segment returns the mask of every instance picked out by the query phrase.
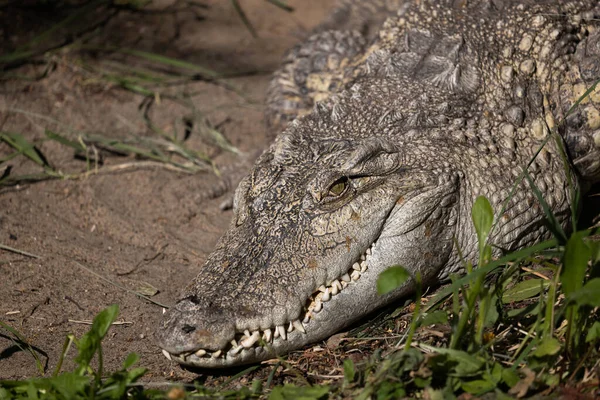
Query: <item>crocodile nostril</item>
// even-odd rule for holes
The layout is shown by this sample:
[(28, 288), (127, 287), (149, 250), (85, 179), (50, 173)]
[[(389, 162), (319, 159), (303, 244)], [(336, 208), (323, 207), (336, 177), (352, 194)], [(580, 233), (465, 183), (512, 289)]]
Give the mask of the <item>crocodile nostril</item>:
[(188, 326), (187, 324), (183, 326), (182, 329), (184, 333), (188, 334), (195, 331), (196, 329), (196, 327), (189, 325)]
[(187, 297), (183, 299), (182, 300), (182, 301), (187, 300), (196, 305), (200, 304), (200, 300), (196, 295), (192, 295)]

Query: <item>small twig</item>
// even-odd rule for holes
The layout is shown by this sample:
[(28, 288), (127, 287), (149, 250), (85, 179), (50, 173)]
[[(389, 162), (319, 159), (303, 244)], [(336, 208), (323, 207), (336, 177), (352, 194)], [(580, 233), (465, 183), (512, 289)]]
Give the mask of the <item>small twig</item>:
[(71, 302), (81, 311), (85, 311), (74, 299), (69, 296), (64, 296), (64, 300), (65, 299)]
[(505, 360), (509, 360), (512, 358), (509, 356), (504, 354), (496, 353), (492, 353), (493, 356), (497, 358), (499, 358)]
[(22, 250), (17, 249), (4, 245), (0, 244), (0, 249), (3, 250), (11, 252), (25, 256), (37, 259), (38, 259), (42, 257)]
[(550, 278), (545, 275), (530, 268), (523, 266), (521, 266), (521, 269), (526, 272), (530, 273), (536, 276), (545, 280), (550, 280)]
[(317, 377), (315, 378), (330, 379), (341, 379), (345, 377), (342, 375), (327, 375), (309, 372), (307, 372), (307, 375)]
[(62, 178), (67, 179), (78, 179), (85, 178), (89, 176), (104, 173), (110, 173), (122, 171), (130, 169), (157, 167), (173, 171), (186, 173), (190, 174), (195, 172), (169, 164), (153, 161), (136, 161), (134, 162), (123, 163), (111, 166), (105, 166), (101, 168), (88, 171), (78, 174), (67, 175)]
[[(161, 168), (181, 173), (193, 174), (206, 169), (197, 168), (196, 165), (189, 169), (183, 168), (170, 164), (154, 161), (136, 161), (134, 162), (129, 162), (90, 170), (85, 172), (72, 174), (64, 174), (59, 172), (48, 170), (41, 174), (32, 177), (37, 181), (56, 179), (69, 180), (77, 180), (86, 178), (93, 175), (98, 175), (106, 173), (113, 173), (140, 168)], [(18, 176), (14, 178), (6, 180), (6, 185), (17, 184), (20, 182), (31, 181), (32, 176)], [(28, 254), (20, 253), (37, 258), (41, 258)], [(7, 248), (5, 250), (14, 251), (14, 249)], [(4, 182), (1, 182), (0, 185), (1, 187)], [(2, 248), (1, 244), (0, 249)]]
[(345, 341), (366, 341), (364, 342), (379, 340), (388, 340), (405, 337), (404, 333), (403, 335), (392, 335), (388, 336), (372, 337), (359, 337), (361, 338), (349, 337), (342, 338), (341, 337), (340, 342)]
[[(94, 321), (90, 320), (76, 320), (68, 319), (68, 322), (77, 324), (92, 325)], [(112, 325), (132, 325), (133, 323), (134, 322), (126, 321), (116, 321), (111, 324)]]

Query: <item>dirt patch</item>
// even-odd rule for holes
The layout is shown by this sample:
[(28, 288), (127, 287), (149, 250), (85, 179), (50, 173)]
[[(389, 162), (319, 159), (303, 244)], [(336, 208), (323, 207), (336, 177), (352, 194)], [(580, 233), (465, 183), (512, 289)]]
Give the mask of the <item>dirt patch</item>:
[[(105, 369), (116, 370), (130, 351), (141, 355), (140, 365), (150, 369), (144, 380), (193, 379), (197, 376), (166, 360), (154, 342), (154, 331), (161, 318), (162, 309), (98, 278), (79, 264), (133, 291), (149, 283), (160, 291), (153, 299), (164, 304), (174, 303), (180, 290), (193, 278), (229, 222), (232, 212), (218, 209), (226, 195), (224, 180), (247, 169), (251, 156), (266, 145), (262, 106), (270, 72), (276, 68), (284, 51), (298, 41), (333, 7), (333, 1), (309, 0), (288, 2), (297, 9), (291, 15), (261, 0), (247, 0), (242, 3), (259, 36), (253, 39), (229, 2), (204, 1), (201, 8), (191, 2), (157, 1), (144, 13), (122, 11), (98, 23), (95, 42), (108, 46), (124, 46), (158, 53), (222, 71), (236, 72), (245, 75), (228, 80), (244, 93), (244, 97), (213, 83), (200, 81), (172, 87), (173, 92), (186, 91), (197, 108), (242, 153), (241, 157), (222, 150), (192, 135), (186, 144), (209, 154), (223, 172), (223, 180), (210, 172), (189, 175), (158, 168), (124, 170), (120, 173), (100, 174), (73, 181), (49, 181), (0, 189), (0, 243), (41, 256), (36, 259), (0, 250), (0, 319), (20, 331), (46, 357), (41, 357), (50, 373), (55, 367), (67, 333), (80, 337), (88, 328), (85, 322), (111, 303), (119, 303), (121, 324), (113, 327), (104, 343)], [(97, 133), (116, 138), (128, 138), (131, 134), (151, 136), (140, 110), (145, 98), (104, 82), (96, 82), (69, 53), (53, 53), (53, 69), (45, 78), (35, 81), (12, 79), (0, 82), (0, 130), (21, 133), (31, 140), (42, 139), (46, 129)], [(0, 335), (0, 379), (21, 379), (39, 374), (30, 353), (19, 351), (8, 338)], [(156, 99), (150, 111), (153, 122), (167, 133), (178, 130), (186, 110), (168, 99)], [(46, 140), (39, 147), (57, 167), (83, 169), (83, 162), (74, 159), (72, 150)], [(5, 45), (13, 48), (32, 37), (21, 29), (24, 20), (0, 14), (2, 20), (12, 19), (12, 24), (3, 24)], [(24, 174), (36, 166), (18, 157), (9, 163)], [(24, 65), (11, 73), (33, 75), (40, 72), (40, 66)], [(7, 145), (0, 143), (0, 159), (13, 152)], [(101, 57), (85, 61), (101, 68), (106, 60)], [(117, 157), (106, 157), (105, 166), (124, 162)], [(63, 369), (71, 368), (72, 350)], [(43, 24), (45, 19), (39, 16), (36, 23)]]

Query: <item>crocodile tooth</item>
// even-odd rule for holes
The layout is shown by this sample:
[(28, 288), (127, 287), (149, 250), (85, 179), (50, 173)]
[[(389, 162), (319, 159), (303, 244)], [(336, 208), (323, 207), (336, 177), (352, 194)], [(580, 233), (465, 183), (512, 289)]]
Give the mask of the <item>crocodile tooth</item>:
[(245, 347), (241, 346), (235, 346), (237, 347), (232, 348), (227, 354), (233, 356), (235, 356)]
[(278, 338), (280, 335), (279, 330), (276, 326), (274, 329), (274, 334), (273, 336), (274, 338)]
[(341, 285), (338, 280), (334, 280), (332, 283), (332, 289), (331, 294), (335, 296), (336, 295), (342, 290)]
[(363, 253), (360, 257), (361, 262), (362, 261), (365, 261), (366, 259), (366, 255), (364, 254)]
[(207, 354), (206, 350), (202, 349), (200, 349), (195, 352), (195, 355), (200, 358), (201, 357), (202, 357)]
[(268, 329), (264, 331), (263, 337), (264, 341), (268, 343), (271, 342), (272, 338), (272, 333), (271, 329)]
[(351, 275), (351, 279), (354, 281), (356, 281), (360, 278), (361, 274), (360, 271), (354, 270), (356, 271), (353, 271)]
[(276, 327), (278, 328), (276, 328), (279, 333), (280, 337), (284, 340), (288, 339), (287, 338), (286, 334), (286, 330), (284, 326), (282, 325), (278, 326)]
[(325, 285), (322, 285), (317, 289), (321, 292), (325, 292), (327, 288), (326, 287)]
[(323, 304), (320, 300), (317, 300), (313, 309), (314, 312), (317, 313), (321, 311)]
[(328, 287), (321, 297), (321, 301), (326, 302), (328, 302), (329, 301), (331, 296), (330, 295), (330, 290)]
[(234, 339), (230, 342), (232, 346), (233, 347), (237, 347), (238, 345), (237, 341)]
[(290, 320), (289, 327), (288, 325), (287, 331), (288, 333), (293, 331), (294, 330), (294, 326), (292, 322)]
[(361, 264), (361, 268), (360, 272), (363, 273), (368, 269), (368, 266), (366, 262), (365, 262)]
[(251, 336), (239, 342), (245, 348), (249, 348), (253, 346), (258, 340), (260, 337), (260, 335), (258, 331), (254, 331)]
[(351, 279), (349, 275), (347, 274), (349, 273), (346, 273), (341, 277), (342, 281), (349, 282), (351, 281)]
[(341, 281), (342, 290), (343, 289), (344, 289), (348, 286), (348, 282), (345, 281)]
[(371, 248), (369, 247), (366, 251), (366, 255), (368, 256), (372, 254)]
[(304, 334), (306, 334), (306, 332), (300, 320), (297, 320), (293, 321), (293, 326), (299, 331)]
[(306, 324), (310, 321), (311, 315), (311, 313), (309, 312), (307, 312), (302, 322), (305, 324)]
[(215, 351), (217, 352), (212, 353), (211, 357), (216, 359), (217, 358), (222, 354), (222, 351), (220, 350)]
[(246, 337), (250, 337), (251, 335), (248, 329), (247, 328), (244, 332), (244, 334)]
[(357, 262), (355, 262), (352, 267), (355, 270), (360, 271), (361, 267), (361, 265)]
[(172, 360), (171, 354), (165, 350), (163, 348), (162, 352), (164, 356), (170, 360)]

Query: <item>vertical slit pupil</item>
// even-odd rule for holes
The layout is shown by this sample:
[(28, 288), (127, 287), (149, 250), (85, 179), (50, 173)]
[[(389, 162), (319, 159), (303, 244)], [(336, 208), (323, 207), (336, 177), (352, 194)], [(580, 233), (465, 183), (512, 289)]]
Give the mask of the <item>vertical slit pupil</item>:
[(342, 194), (345, 191), (348, 184), (348, 177), (344, 177), (339, 179), (333, 183), (329, 190), (329, 193), (334, 196), (338, 196)]

